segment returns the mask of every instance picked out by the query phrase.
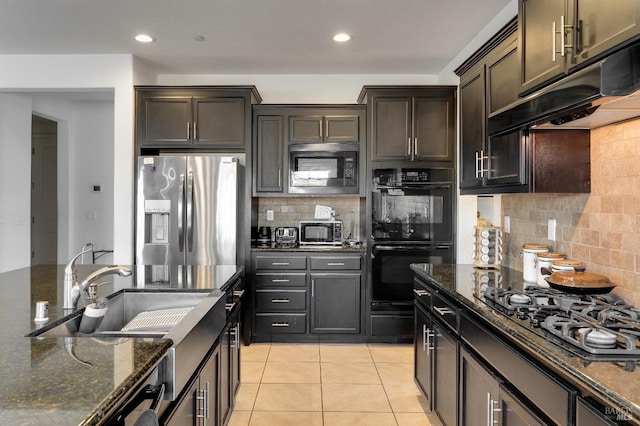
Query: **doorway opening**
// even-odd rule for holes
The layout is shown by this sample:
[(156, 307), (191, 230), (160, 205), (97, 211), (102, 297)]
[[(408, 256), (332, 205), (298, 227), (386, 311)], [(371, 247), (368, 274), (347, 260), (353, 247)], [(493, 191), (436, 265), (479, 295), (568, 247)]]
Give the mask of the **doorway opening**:
[(57, 154), (58, 150), (57, 130), (58, 126), (56, 122), (36, 115), (32, 115), (31, 150), (32, 154), (31, 163), (31, 264), (57, 264), (58, 228)]

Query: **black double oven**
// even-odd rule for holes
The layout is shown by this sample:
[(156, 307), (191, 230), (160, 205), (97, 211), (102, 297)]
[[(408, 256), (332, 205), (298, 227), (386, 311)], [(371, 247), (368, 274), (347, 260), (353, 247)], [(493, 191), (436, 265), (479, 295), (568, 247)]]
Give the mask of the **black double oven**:
[(454, 170), (449, 168), (387, 168), (373, 170), (371, 201), (370, 278), (370, 332), (372, 336), (401, 341), (410, 341), (413, 335), (413, 275), (409, 267), (410, 263), (450, 263), (453, 259), (454, 195)]

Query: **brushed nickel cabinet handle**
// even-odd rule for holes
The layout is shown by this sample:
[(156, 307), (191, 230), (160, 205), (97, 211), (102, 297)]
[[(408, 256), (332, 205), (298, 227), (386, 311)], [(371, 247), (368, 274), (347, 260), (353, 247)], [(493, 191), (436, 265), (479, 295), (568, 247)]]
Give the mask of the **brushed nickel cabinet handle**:
[(271, 324), (273, 328), (274, 327), (289, 327), (289, 323), (287, 322), (275, 322)]

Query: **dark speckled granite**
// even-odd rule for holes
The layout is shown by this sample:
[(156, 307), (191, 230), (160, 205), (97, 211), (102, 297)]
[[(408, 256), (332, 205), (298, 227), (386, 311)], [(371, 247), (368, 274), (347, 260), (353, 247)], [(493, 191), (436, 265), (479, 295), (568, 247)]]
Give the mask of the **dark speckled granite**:
[[(62, 309), (62, 280), (64, 265), (40, 265), (0, 274), (0, 383), (0, 424), (53, 425), (99, 424), (106, 413), (117, 407), (161, 359), (173, 342), (167, 339), (125, 338), (112, 343), (87, 337), (54, 339), (24, 337), (40, 327), (33, 320), (36, 300), (49, 300), (49, 323), (61, 318), (66, 314)], [(125, 288), (140, 287), (185, 290), (182, 285), (173, 281), (135, 285), (143, 274), (140, 269), (131, 277), (108, 277), (103, 280), (108, 283), (98, 288), (98, 296), (106, 295)], [(193, 282), (196, 289), (221, 287), (242, 272), (242, 268), (232, 265), (219, 267), (192, 267), (202, 269), (200, 276), (207, 278)], [(79, 279), (102, 265), (78, 265)], [(78, 359), (93, 365), (82, 364), (70, 355), (65, 347), (72, 347)]]
[[(640, 362), (636, 362), (635, 371), (627, 371), (616, 364), (609, 362), (585, 362), (578, 357), (567, 353), (554, 344), (487, 307), (474, 293), (478, 292), (478, 276), (483, 272), (470, 265), (447, 265), (415, 264), (410, 267), (416, 274), (452, 295), (466, 308), (486, 321), (497, 331), (532, 357), (574, 385), (583, 396), (593, 396), (612, 409), (611, 413), (624, 415), (627, 420), (640, 425)], [(510, 287), (521, 290), (523, 281), (521, 272), (503, 267), (499, 272), (502, 282), (502, 287)]]

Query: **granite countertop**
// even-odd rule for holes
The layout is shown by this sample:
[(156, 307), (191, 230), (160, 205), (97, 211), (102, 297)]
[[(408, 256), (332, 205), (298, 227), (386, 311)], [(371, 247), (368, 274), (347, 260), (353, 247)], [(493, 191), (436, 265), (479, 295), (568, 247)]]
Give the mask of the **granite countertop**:
[(621, 415), (635, 423), (640, 423), (640, 361), (631, 362), (635, 368), (629, 371), (618, 363), (603, 361), (595, 361), (587, 362), (552, 343), (490, 308), (478, 297), (483, 275), (492, 274), (491, 279), (500, 279), (502, 287), (523, 288), (522, 272), (507, 268), (502, 268), (493, 272), (475, 268), (471, 265), (456, 265), (414, 264), (410, 267), (416, 274), (453, 296), (466, 308), (482, 318), (497, 329), (504, 336), (533, 358), (550, 368), (575, 386), (583, 396), (593, 395), (603, 403), (611, 406), (613, 412)]
[[(45, 338), (25, 336), (43, 326), (33, 321), (36, 301), (49, 301), (49, 324), (65, 316), (62, 306), (64, 265), (38, 265), (0, 274), (0, 364), (2, 368), (0, 394), (0, 417), (3, 423), (31, 425), (48, 424), (62, 425), (99, 424), (104, 414), (121, 404), (132, 388), (138, 385), (160, 361), (172, 344), (171, 339), (153, 338), (123, 338), (114, 343), (86, 337)], [(98, 288), (98, 296), (105, 296), (122, 289), (141, 288), (185, 291), (191, 289), (198, 290), (222, 287), (243, 272), (242, 266), (230, 265), (215, 267), (190, 267), (140, 266), (134, 268), (135, 273), (131, 277), (109, 276), (100, 281), (106, 283)], [(105, 265), (78, 265), (78, 276), (81, 280), (90, 272)], [(186, 270), (193, 270), (193, 280), (180, 280)], [(69, 347), (78, 359), (70, 356)]]

